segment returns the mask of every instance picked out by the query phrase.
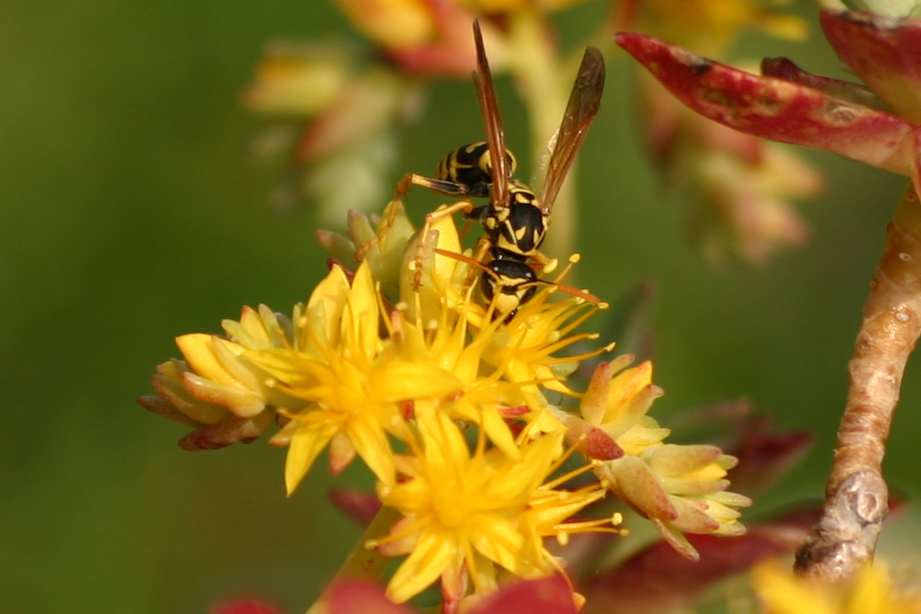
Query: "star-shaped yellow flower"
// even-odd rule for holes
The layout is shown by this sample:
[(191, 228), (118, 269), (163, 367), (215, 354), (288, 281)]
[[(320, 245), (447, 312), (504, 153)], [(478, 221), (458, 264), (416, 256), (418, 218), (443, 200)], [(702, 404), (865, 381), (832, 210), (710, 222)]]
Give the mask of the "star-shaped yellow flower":
[(558, 567), (555, 560), (543, 547), (542, 536), (567, 532), (561, 521), (603, 496), (603, 488), (599, 485), (557, 497), (542, 485), (556, 468), (563, 451), (563, 433), (553, 433), (521, 444), (520, 459), (513, 459), (496, 448), (486, 449), (483, 436), (472, 453), (457, 423), (432, 407), (417, 407), (418, 442), (413, 444), (415, 456), (403, 465), (408, 478), (396, 484), (378, 484), (378, 495), (382, 503), (401, 512), (405, 517), (396, 523), (387, 537), (369, 543), (391, 555), (408, 554), (388, 585), (388, 597), (397, 602), (407, 601), (441, 577), (445, 589), (461, 586), (459, 578), (466, 568), (476, 593), (483, 594), (495, 589), (497, 566), (524, 578), (549, 575)]
[(357, 453), (382, 482), (389, 483), (394, 479), (394, 465), (388, 433), (404, 437), (405, 401), (449, 396), (460, 388), (459, 380), (434, 365), (403, 360), (396, 353), (391, 339), (379, 336), (380, 300), (368, 266), (362, 264), (350, 285), (344, 270), (336, 266), (312, 295), (300, 322), (296, 322), (301, 347), (248, 352), (248, 358), (272, 376), (274, 387), (308, 403), (297, 411), (279, 411), (291, 421), (271, 440), (275, 445), (290, 445), (286, 462), (285, 479), (288, 492), (293, 492), (321, 451), (330, 444), (331, 470), (338, 471), (348, 465)]

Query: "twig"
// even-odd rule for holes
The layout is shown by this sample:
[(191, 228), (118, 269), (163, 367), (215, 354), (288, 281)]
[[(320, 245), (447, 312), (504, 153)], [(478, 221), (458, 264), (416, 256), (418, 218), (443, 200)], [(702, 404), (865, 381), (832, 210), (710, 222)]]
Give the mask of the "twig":
[(872, 562), (879, 534), (888, 511), (888, 489), (880, 471), (892, 418), (898, 399), (905, 364), (921, 333), (921, 206), (914, 188), (909, 184), (887, 229), (887, 242), (864, 307), (864, 316), (853, 357), (849, 364), (850, 388), (827, 487), (823, 515), (797, 553), (795, 568), (800, 575), (820, 583), (836, 583), (851, 580), (861, 567)]

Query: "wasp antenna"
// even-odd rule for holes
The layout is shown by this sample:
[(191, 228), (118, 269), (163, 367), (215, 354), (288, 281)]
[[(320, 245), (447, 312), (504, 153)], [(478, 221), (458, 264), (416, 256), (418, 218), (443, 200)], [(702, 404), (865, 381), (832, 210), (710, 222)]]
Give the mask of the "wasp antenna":
[(492, 272), (483, 263), (476, 259), (467, 255), (439, 248), (435, 248), (435, 253), (439, 255), (452, 258), (459, 261), (464, 262), (472, 266), (477, 267), (492, 274)]
[(579, 298), (596, 305), (603, 309), (607, 308), (608, 304), (604, 302), (598, 297), (586, 290), (581, 290), (577, 288), (556, 282), (542, 280), (542, 283), (552, 286), (572, 296)]

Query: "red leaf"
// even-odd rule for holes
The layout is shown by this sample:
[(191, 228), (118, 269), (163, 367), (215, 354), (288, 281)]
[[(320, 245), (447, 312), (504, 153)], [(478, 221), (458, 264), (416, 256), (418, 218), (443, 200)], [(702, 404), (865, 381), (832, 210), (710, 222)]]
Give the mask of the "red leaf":
[(553, 576), (541, 579), (517, 582), (507, 586), (483, 599), (470, 609), (466, 614), (578, 614), (574, 600), (572, 589), (565, 577), (559, 574)]
[(729, 478), (733, 486), (732, 490), (749, 496), (753, 496), (765, 490), (786, 474), (805, 454), (813, 440), (812, 434), (806, 431), (773, 432), (771, 421), (763, 417), (754, 417), (745, 423), (745, 429), (735, 447), (726, 452), (739, 459), (739, 464), (729, 472)]
[(827, 150), (849, 158), (905, 175), (910, 175), (913, 157), (911, 134), (915, 127), (897, 116), (830, 96), (825, 92), (792, 82), (753, 74), (707, 59), (650, 36), (633, 33), (619, 33), (614, 40), (639, 61), (675, 96), (691, 109), (719, 123), (748, 134), (773, 140)]
[(340, 488), (330, 489), (329, 498), (337, 508), (362, 527), (367, 527), (380, 509), (381, 504), (375, 495), (354, 489)]
[(841, 60), (897, 112), (915, 122), (921, 122), (921, 20), (908, 18), (898, 19), (866, 13), (825, 9), (820, 14), (821, 24), (827, 38)]
[(271, 605), (257, 598), (234, 598), (212, 606), (209, 610), (209, 614), (282, 614), (283, 610), (273, 605)]
[(328, 614), (412, 614), (412, 611), (400, 605), (395, 604), (386, 597), (382, 588), (373, 583), (355, 580), (344, 580), (334, 583), (324, 594)]
[(688, 539), (700, 554), (700, 562), (695, 563), (682, 557), (665, 542), (657, 542), (624, 562), (615, 569), (592, 578), (584, 592), (587, 602), (584, 614), (600, 613), (611, 614), (639, 614), (647, 612), (666, 612), (685, 607), (695, 598), (717, 582), (749, 569), (755, 563), (766, 558), (793, 553), (805, 538), (811, 526), (819, 517), (819, 507), (810, 507), (766, 524), (751, 527), (746, 535), (735, 537), (721, 537), (709, 535), (688, 535)]

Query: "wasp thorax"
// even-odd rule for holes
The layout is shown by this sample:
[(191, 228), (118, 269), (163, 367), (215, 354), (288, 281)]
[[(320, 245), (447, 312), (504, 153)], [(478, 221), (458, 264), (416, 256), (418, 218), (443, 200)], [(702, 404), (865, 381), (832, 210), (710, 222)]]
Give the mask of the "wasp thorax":
[(537, 198), (527, 186), (517, 183), (510, 186), (509, 206), (501, 208), (490, 207), (482, 210), (483, 224), (489, 238), (493, 245), (504, 252), (520, 257), (532, 256), (539, 248), (544, 239), (549, 223), (549, 217), (540, 210)]

